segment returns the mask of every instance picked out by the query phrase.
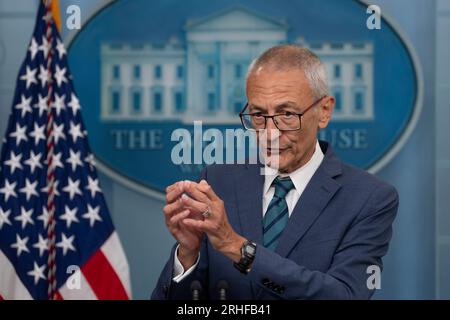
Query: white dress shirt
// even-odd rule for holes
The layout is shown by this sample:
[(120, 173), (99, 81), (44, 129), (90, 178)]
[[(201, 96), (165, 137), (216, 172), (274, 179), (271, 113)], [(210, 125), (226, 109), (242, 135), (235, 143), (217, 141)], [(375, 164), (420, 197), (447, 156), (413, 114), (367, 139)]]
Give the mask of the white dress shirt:
[[(303, 166), (288, 174), (282, 174), (275, 170), (266, 167), (265, 181), (264, 181), (262, 205), (263, 209), (262, 215), (264, 216), (275, 192), (275, 187), (271, 185), (277, 176), (285, 177), (290, 176), (295, 188), (289, 191), (285, 198), (287, 203), (289, 217), (290, 217), (301, 195), (314, 174), (322, 162), (324, 155), (321, 149), (318, 141), (317, 140), (314, 153), (310, 160)], [(181, 263), (177, 257), (178, 247), (175, 251), (174, 264), (173, 281), (179, 282), (190, 274), (196, 267), (200, 258), (200, 253), (195, 264), (187, 270), (185, 271)]]

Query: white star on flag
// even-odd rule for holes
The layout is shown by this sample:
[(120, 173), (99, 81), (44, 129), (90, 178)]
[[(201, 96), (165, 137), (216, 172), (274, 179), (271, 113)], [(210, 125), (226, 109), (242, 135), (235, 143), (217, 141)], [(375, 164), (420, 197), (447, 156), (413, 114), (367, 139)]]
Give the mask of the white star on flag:
[(47, 83), (51, 81), (51, 76), (49, 70), (47, 69), (42, 65), (40, 65), (40, 71), (38, 77), (39, 78), (41, 82), (42, 88), (44, 88)]
[(66, 137), (63, 131), (64, 131), (64, 123), (62, 123), (58, 126), (55, 122), (53, 129), (54, 139), (55, 143), (58, 143), (59, 139), (65, 139)]
[(78, 99), (74, 93), (72, 93), (71, 96), (71, 100), (68, 104), (68, 105), (72, 110), (74, 116), (77, 112), (77, 111), (81, 109), (81, 107)]
[(48, 53), (50, 48), (49, 49), (49, 44), (46, 38), (43, 35), (42, 39), (42, 43), (39, 47), (39, 50), (42, 50), (44, 57), (44, 58), (47, 57)]
[(39, 195), (36, 190), (36, 189), (38, 182), (36, 179), (32, 184), (28, 178), (26, 178), (25, 185), (26, 183), (25, 187), (21, 188), (19, 191), (26, 194), (26, 200), (28, 201), (31, 197), (32, 195), (39, 196)]
[(63, 82), (67, 82), (67, 78), (65, 76), (66, 70), (65, 66), (63, 69), (60, 69), (59, 65), (56, 65), (56, 68), (54, 76), (57, 82), (58, 87), (60, 87)]
[(41, 158), (42, 154), (34, 154), (34, 152), (35, 151), (31, 150), (29, 159), (25, 160), (24, 163), (29, 166), (30, 166), (30, 169), (31, 173), (34, 173), (34, 170), (37, 168), (35, 167), (43, 168), (42, 164), (41, 163)]
[(69, 151), (70, 155), (66, 161), (67, 163), (71, 164), (72, 170), (73, 171), (75, 171), (77, 166), (82, 166), (82, 163), (80, 157), (80, 152), (73, 152), (73, 151), (71, 148)]
[(92, 179), (89, 175), (88, 178), (88, 184), (85, 188), (89, 190), (91, 194), (91, 197), (94, 198), (96, 193), (97, 192), (101, 192), (101, 190), (98, 184), (100, 184), (99, 183), (98, 179)]
[(66, 204), (65, 209), (65, 213), (59, 217), (61, 220), (65, 220), (67, 228), (70, 228), (72, 222), (79, 222), (78, 218), (76, 216), (78, 209), (79, 208), (75, 207), (72, 209), (70, 209)]
[(49, 213), (46, 207), (44, 205), (42, 214), (37, 217), (37, 219), (42, 221), (44, 227), (46, 230), (49, 220)]
[(17, 184), (17, 182), (10, 183), (8, 180), (5, 180), (5, 184), (3, 188), (0, 189), (0, 193), (3, 193), (5, 198), (5, 201), (8, 201), (9, 197), (14, 196), (12, 197), (17, 197), (17, 195), (15, 191), (15, 188)]
[(22, 140), (25, 141), (29, 140), (28, 139), (25, 132), (27, 128), (25, 124), (22, 128), (17, 122), (16, 127), (16, 131), (11, 133), (10, 132), (10, 137), (12, 137), (16, 139), (16, 146), (18, 146)]
[(73, 235), (68, 238), (66, 236), (64, 233), (61, 233), (62, 238), (61, 241), (56, 244), (57, 247), (62, 248), (64, 257), (66, 255), (67, 251), (71, 250), (72, 251), (76, 251), (76, 250), (72, 243), (76, 237)]
[(48, 107), (47, 97), (41, 96), (41, 94), (39, 94), (38, 97), (38, 103), (34, 106), (39, 109), (39, 116), (41, 116), (47, 111)]
[(7, 224), (12, 225), (9, 219), (9, 216), (11, 212), (11, 210), (8, 210), (4, 211), (0, 206), (0, 230), (2, 229), (4, 224)]
[(36, 41), (35, 40), (34, 36), (31, 41), (31, 43), (28, 49), (30, 51), (31, 55), (31, 60), (35, 60), (34, 59), (39, 49)]
[(35, 145), (38, 145), (39, 141), (42, 140), (46, 141), (46, 137), (44, 133), (45, 127), (45, 125), (40, 126), (36, 123), (34, 123), (34, 130), (30, 132), (30, 134), (29, 135), (34, 139)]
[(22, 119), (24, 117), (26, 113), (32, 113), (32, 109), (30, 104), (32, 99), (32, 97), (26, 98), (24, 94), (22, 94), (21, 97), (21, 102), (14, 107), (18, 110), (21, 110), (21, 115)]
[(34, 278), (34, 282), (36, 285), (39, 281), (39, 279), (43, 279), (45, 280), (46, 278), (44, 274), (44, 270), (45, 270), (46, 266), (45, 264), (40, 267), (39, 266), (35, 261), (34, 264), (34, 269), (26, 273)]
[(92, 171), (95, 166), (96, 165), (94, 157), (92, 153), (90, 153), (85, 159), (85, 160), (89, 165)]
[(55, 169), (59, 167), (60, 168), (64, 168), (64, 167), (61, 161), (62, 152), (58, 153), (56, 153), (53, 155), (51, 167)]
[(39, 256), (41, 257), (46, 250), (48, 250), (48, 239), (45, 239), (40, 233), (38, 237), (39, 237), (38, 242), (37, 241), (34, 245), (33, 243), (33, 247), (39, 250)]
[(77, 124), (76, 126), (73, 122), (70, 122), (70, 126), (69, 133), (72, 137), (73, 142), (76, 143), (77, 138), (83, 138), (83, 134), (81, 131), (81, 124)]
[(64, 103), (65, 98), (65, 94), (64, 94), (61, 96), (60, 96), (57, 94), (55, 94), (55, 99), (52, 106), (56, 111), (56, 113), (59, 117), (61, 110), (65, 109), (65, 101)]
[(20, 238), (19, 234), (16, 234), (16, 242), (11, 245), (11, 248), (15, 248), (17, 251), (17, 257), (20, 257), (21, 253), (24, 252), (30, 252), (26, 244), (27, 244), (29, 237), (21, 238)]
[(30, 69), (29, 66), (26, 66), (26, 73), (20, 77), (21, 80), (26, 81), (26, 88), (27, 90), (32, 83), (36, 83), (37, 85), (37, 79), (36, 81), (35, 75), (37, 71), (37, 69)]
[(22, 229), (26, 229), (24, 228), (29, 224), (33, 225), (34, 223), (34, 222), (31, 217), (31, 216), (33, 212), (33, 208), (27, 211), (24, 207), (21, 207), (21, 214), (14, 218), (16, 221), (20, 221)]
[(81, 195), (83, 195), (82, 194), (79, 188), (80, 181), (78, 180), (73, 181), (69, 176), (67, 186), (63, 188), (63, 191), (68, 192), (70, 196), (70, 200), (72, 200), (76, 194)]
[(57, 40), (57, 44), (56, 49), (58, 52), (59, 59), (60, 59), (66, 54), (66, 50), (63, 43), (58, 39)]
[(16, 155), (12, 150), (10, 154), (10, 159), (4, 162), (4, 164), (9, 166), (10, 168), (11, 174), (13, 174), (14, 173), (16, 169), (23, 169), (23, 168), (20, 162), (22, 157), (22, 154), (18, 154)]
[(89, 203), (88, 206), (88, 211), (84, 214), (82, 216), (83, 218), (88, 219), (89, 219), (90, 223), (89, 221), (91, 228), (95, 223), (95, 221), (97, 221), (101, 222), (102, 220), (99, 214), (100, 207), (98, 206), (97, 205), (94, 209)]

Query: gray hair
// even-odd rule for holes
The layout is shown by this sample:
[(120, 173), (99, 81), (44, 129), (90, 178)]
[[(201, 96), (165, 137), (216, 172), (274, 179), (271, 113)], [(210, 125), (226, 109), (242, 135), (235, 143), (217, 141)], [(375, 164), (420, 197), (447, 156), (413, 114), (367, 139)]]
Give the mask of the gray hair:
[(280, 71), (287, 70), (295, 68), (303, 71), (313, 93), (315, 100), (329, 94), (327, 77), (325, 67), (317, 55), (308, 49), (293, 45), (279, 45), (270, 48), (264, 52), (251, 63), (248, 69), (247, 76), (247, 81), (252, 74), (262, 66), (267, 66), (275, 70)]

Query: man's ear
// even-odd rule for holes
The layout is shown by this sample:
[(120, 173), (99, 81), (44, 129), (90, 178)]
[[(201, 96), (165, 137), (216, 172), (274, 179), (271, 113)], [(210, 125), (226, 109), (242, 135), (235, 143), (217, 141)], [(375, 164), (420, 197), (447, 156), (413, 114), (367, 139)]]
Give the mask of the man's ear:
[(331, 118), (335, 103), (335, 99), (331, 96), (327, 96), (327, 97), (323, 99), (323, 100), (318, 107), (319, 109), (318, 114), (319, 112), (319, 118), (318, 125), (319, 129), (323, 129), (326, 128)]

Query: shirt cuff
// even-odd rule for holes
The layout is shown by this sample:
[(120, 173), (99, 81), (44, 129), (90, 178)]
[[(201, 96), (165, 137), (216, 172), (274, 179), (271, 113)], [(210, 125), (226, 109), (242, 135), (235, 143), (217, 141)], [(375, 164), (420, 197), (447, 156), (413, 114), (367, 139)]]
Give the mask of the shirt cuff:
[(178, 245), (175, 251), (174, 256), (174, 263), (173, 276), (172, 280), (177, 283), (178, 283), (188, 276), (195, 269), (199, 262), (200, 256), (200, 252), (199, 254), (196, 261), (194, 265), (190, 267), (187, 271), (185, 271), (183, 266), (179, 260), (177, 256), (178, 255), (178, 251), (179, 245)]

